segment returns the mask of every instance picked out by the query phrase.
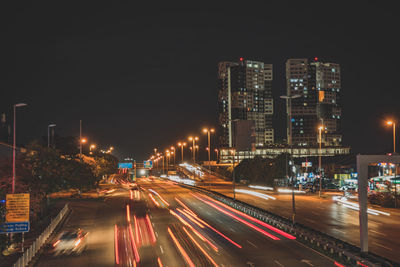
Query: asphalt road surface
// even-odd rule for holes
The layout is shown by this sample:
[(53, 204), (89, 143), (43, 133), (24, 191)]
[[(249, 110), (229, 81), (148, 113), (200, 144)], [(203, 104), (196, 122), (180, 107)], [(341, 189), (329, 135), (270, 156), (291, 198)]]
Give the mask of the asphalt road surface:
[[(204, 195), (193, 192), (171, 182), (167, 182), (156, 179), (138, 179), (139, 189), (131, 190), (129, 184), (122, 185), (104, 201), (80, 201), (71, 203), (72, 213), (64, 225), (62, 231), (79, 227), (89, 232), (86, 251), (80, 255), (54, 256), (51, 246), (46, 249), (38, 260), (35, 266), (170, 266), (287, 266), (334, 266), (334, 261), (300, 244), (290, 235), (238, 212)], [(56, 239), (48, 241), (51, 245)]]

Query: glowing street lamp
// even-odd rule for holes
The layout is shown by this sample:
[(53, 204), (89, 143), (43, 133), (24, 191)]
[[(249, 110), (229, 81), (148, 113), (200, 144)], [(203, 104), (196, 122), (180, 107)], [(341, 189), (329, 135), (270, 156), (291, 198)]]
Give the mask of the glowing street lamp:
[(393, 127), (393, 154), (397, 153), (396, 152), (395, 147), (395, 135), (396, 137), (395, 133), (395, 129), (396, 125), (395, 122), (390, 120), (390, 121), (385, 122), (388, 124), (386, 125), (392, 125)]
[(198, 137), (194, 137), (190, 136), (188, 139), (188, 140), (193, 142), (192, 150), (193, 154), (193, 161), (195, 164), (195, 151), (196, 147), (195, 145), (195, 141), (198, 141), (199, 139)]
[(178, 145), (178, 147), (181, 147), (181, 160), (183, 163), (183, 150), (185, 145), (186, 147), (186, 142), (179, 142)]
[(93, 154), (92, 150), (96, 148), (96, 146), (97, 145), (94, 144), (90, 145), (89, 150), (90, 148), (90, 150), (89, 154)]
[(171, 154), (173, 155), (174, 159), (174, 166), (175, 164), (175, 156), (176, 158), (175, 153), (176, 155), (175, 151), (175, 147), (173, 146), (171, 146), (171, 152), (172, 150)]
[(210, 164), (210, 155), (211, 151), (210, 144), (210, 133), (214, 133), (216, 131), (213, 129), (209, 129), (205, 128), (204, 127), (203, 132), (208, 135), (208, 162), (209, 170), (211, 169)]

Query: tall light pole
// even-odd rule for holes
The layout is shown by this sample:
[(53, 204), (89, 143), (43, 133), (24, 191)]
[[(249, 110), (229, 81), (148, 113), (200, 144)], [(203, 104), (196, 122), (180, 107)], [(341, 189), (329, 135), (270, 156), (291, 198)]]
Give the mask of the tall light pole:
[(233, 156), (232, 166), (233, 170), (232, 170), (233, 186), (233, 199), (235, 200), (236, 195), (235, 192), (235, 151), (236, 153), (235, 149), (232, 149), (231, 152)]
[(176, 155), (175, 151), (175, 147), (173, 146), (171, 146), (171, 153), (173, 156), (174, 161), (173, 162), (175, 166), (175, 157), (176, 159), (175, 153)]
[(204, 128), (203, 131), (205, 133), (208, 135), (208, 164), (209, 170), (211, 170), (210, 161), (211, 160), (210, 157), (210, 150), (211, 152), (210, 143), (210, 133), (214, 133), (215, 131), (214, 129), (210, 129)]
[(48, 125), (48, 147), (50, 147), (50, 128), (54, 127), (57, 125), (55, 124), (52, 124)]
[(193, 137), (191, 135), (188, 139), (188, 140), (193, 142), (192, 150), (193, 154), (193, 163), (195, 163), (195, 153), (196, 149), (195, 142), (196, 141), (200, 139), (197, 137)]
[(392, 125), (393, 127), (393, 154), (397, 153), (396, 152), (395, 145), (395, 138), (396, 136), (395, 131), (396, 125), (394, 121), (387, 121), (387, 125)]
[[(287, 110), (288, 116), (287, 116), (288, 136), (288, 143), (290, 150), (290, 159), (292, 156), (292, 109), (291, 105), (292, 101), (290, 100), (301, 97), (302, 96), (298, 94), (294, 95), (291, 95), (289, 90), (289, 95), (285, 96), (280, 96), (280, 98), (285, 99), (286, 99)], [(295, 216), (296, 212), (295, 207), (295, 198), (294, 187), (295, 185), (294, 180), (294, 176), (292, 175), (291, 174), (292, 178), (292, 222), (294, 225), (295, 221)], [(286, 175), (288, 178), (288, 167), (286, 167)]]
[(179, 148), (180, 146), (181, 148), (181, 160), (183, 163), (183, 150), (185, 145), (186, 147), (186, 142), (180, 142), (177, 144)]
[(23, 103), (13, 104), (14, 114), (13, 133), (13, 171), (12, 190), (13, 195), (15, 191), (16, 173), (16, 108), (19, 107), (27, 106), (27, 104)]
[(322, 191), (322, 177), (321, 164), (322, 146), (322, 130), (325, 128), (322, 125), (318, 127), (319, 135), (319, 166), (318, 171), (320, 180), (319, 187), (319, 197), (321, 197)]

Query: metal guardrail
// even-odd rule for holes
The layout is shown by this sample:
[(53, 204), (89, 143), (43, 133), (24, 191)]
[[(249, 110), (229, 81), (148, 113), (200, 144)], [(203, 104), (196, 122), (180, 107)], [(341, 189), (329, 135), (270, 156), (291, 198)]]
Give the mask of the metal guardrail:
[(181, 186), (199, 191), (219, 201), (251, 216), (274, 226), (295, 236), (299, 242), (303, 243), (312, 248), (323, 253), (333, 259), (337, 259), (347, 265), (351, 263), (351, 266), (363, 266), (376, 267), (385, 266), (389, 267), (398, 266), (397, 264), (379, 256), (370, 253), (362, 255), (359, 248), (344, 241), (337, 239), (326, 234), (315, 230), (297, 223), (294, 226), (291, 221), (286, 218), (277, 215), (262, 209), (240, 201), (236, 200), (217, 192), (198, 187), (180, 184)]
[(18, 260), (13, 266), (14, 267), (24, 267), (28, 265), (28, 264), (36, 254), (39, 250), (46, 242), (48, 238), (60, 222), (68, 212), (69, 208), (67, 203), (64, 207), (55, 218), (51, 220), (51, 222), (48, 226), (42, 233), (32, 244), (21, 256)]

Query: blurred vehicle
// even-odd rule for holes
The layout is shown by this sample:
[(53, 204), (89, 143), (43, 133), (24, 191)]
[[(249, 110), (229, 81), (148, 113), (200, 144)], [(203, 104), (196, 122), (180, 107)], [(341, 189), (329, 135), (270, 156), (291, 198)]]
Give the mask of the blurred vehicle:
[(55, 257), (61, 254), (65, 254), (67, 255), (74, 254), (78, 255), (82, 253), (86, 248), (87, 244), (87, 242), (86, 238), (89, 232), (85, 232), (81, 229), (79, 228), (75, 230), (62, 232), (59, 238), (56, 242), (53, 243), (54, 253)]

